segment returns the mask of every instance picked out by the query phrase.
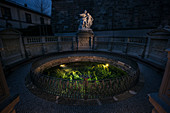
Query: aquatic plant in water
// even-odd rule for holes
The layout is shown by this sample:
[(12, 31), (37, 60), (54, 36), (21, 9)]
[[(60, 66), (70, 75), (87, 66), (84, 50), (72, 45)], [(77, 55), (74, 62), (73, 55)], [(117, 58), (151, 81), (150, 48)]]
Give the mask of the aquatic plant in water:
[(59, 66), (53, 67), (49, 69), (44, 70), (44, 72), (43, 73), (49, 76), (66, 79), (71, 81), (74, 80), (84, 80), (86, 77), (88, 81), (96, 80), (109, 79), (110, 79), (122, 76), (126, 76), (127, 74), (126, 72), (121, 69), (116, 67), (112, 65), (106, 64), (97, 63), (93, 62), (77, 62), (73, 63), (63, 64)]

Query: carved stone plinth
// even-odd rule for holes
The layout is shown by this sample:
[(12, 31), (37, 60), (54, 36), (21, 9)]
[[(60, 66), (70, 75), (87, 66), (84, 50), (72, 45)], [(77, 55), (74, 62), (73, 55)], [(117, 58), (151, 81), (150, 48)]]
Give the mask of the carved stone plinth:
[(76, 37), (77, 41), (77, 50), (91, 50), (93, 46), (93, 42), (94, 34), (92, 30), (90, 29), (86, 29), (88, 30), (79, 30), (76, 35), (77, 39)]

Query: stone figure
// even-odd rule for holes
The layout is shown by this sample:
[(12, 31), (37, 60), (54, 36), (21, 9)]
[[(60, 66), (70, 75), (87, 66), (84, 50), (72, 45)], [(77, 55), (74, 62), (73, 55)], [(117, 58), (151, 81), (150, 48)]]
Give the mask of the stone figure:
[(87, 14), (87, 23), (86, 27), (89, 28), (90, 28), (94, 19), (92, 17), (88, 12)]
[(86, 27), (87, 21), (87, 11), (85, 9), (84, 13), (80, 14), (81, 19), (80, 20), (79, 29), (82, 29)]
[(79, 30), (83, 30), (90, 29), (91, 26), (94, 19), (93, 20), (92, 16), (88, 13), (87, 12), (85, 9), (84, 13), (80, 14), (81, 19), (79, 20), (80, 22), (79, 26)]

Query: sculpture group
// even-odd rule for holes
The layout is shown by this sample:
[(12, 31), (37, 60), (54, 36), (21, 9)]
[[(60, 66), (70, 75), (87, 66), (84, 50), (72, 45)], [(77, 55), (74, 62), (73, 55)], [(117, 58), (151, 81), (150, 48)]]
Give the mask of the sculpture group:
[(77, 29), (81, 30), (85, 30), (88, 29), (86, 30), (90, 29), (91, 26), (94, 19), (93, 20), (92, 16), (88, 13), (87, 12), (85, 9), (84, 13), (80, 14), (81, 19), (80, 20), (79, 28)]

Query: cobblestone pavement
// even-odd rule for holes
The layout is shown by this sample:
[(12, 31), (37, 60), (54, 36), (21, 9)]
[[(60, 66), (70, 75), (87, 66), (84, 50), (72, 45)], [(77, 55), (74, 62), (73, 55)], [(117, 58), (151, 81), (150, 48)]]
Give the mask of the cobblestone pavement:
[(27, 64), (23, 65), (10, 74), (11, 75), (7, 78), (7, 82), (10, 89), (11, 94), (17, 94), (17, 92), (20, 96), (20, 101), (18, 105), (17, 103), (16, 109), (17, 113), (151, 113), (153, 107), (152, 106), (149, 102), (147, 94), (154, 92), (158, 92), (160, 85), (162, 77), (162, 74), (159, 73), (155, 70), (143, 64), (138, 63), (141, 73), (142, 76), (144, 76), (145, 84), (144, 82), (144, 87), (134, 96), (125, 100), (119, 102), (109, 103), (105, 103), (101, 105), (83, 105), (79, 106), (75, 105), (66, 105), (56, 104), (55, 102), (51, 102), (40, 98), (34, 95), (26, 88), (25, 83), (25, 78), (27, 75), (30, 69), (31, 65), (31, 62)]

